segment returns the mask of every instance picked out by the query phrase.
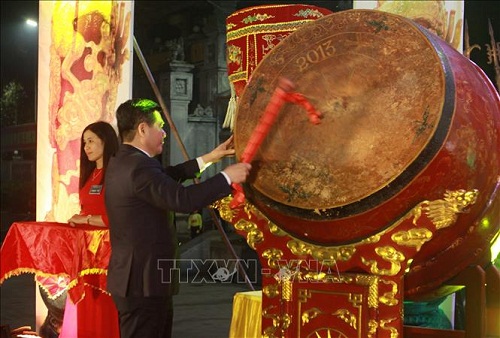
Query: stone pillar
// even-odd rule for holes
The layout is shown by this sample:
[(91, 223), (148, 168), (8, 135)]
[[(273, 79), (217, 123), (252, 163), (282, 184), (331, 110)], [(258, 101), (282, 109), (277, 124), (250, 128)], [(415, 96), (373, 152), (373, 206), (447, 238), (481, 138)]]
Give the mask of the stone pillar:
[[(170, 71), (161, 75), (161, 84), (160, 89), (169, 110), (170, 115), (183, 143), (186, 143), (185, 136), (187, 135), (188, 117), (188, 106), (192, 99), (193, 89), (193, 76), (192, 72), (194, 65), (181, 61), (172, 61), (169, 65)], [(162, 161), (164, 165), (175, 165), (186, 160), (182, 152), (175, 135), (170, 131), (168, 134), (162, 157)], [(192, 157), (198, 154), (190, 154), (188, 150), (188, 155)]]

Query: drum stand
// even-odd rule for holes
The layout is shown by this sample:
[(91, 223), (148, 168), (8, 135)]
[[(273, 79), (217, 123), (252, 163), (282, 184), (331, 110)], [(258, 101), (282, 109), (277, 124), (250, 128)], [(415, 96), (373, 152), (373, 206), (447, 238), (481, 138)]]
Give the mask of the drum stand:
[[(477, 266), (470, 267), (448, 283), (466, 286), (468, 291), (466, 310), (468, 315), (465, 331), (451, 331), (404, 327), (403, 316), (404, 278), (412, 263), (412, 259), (426, 242), (431, 241), (434, 233), (444, 227), (452, 225), (452, 222), (443, 222), (435, 218), (429, 211), (443, 200), (421, 202), (392, 225), (372, 236), (358, 242), (340, 246), (326, 246), (314, 245), (292, 237), (271, 221), (249, 202), (237, 208), (231, 206), (232, 197), (228, 197), (218, 202), (216, 206), (222, 218), (233, 224), (238, 232), (246, 237), (249, 245), (258, 252), (262, 265), (262, 337), (353, 337), (386, 338), (407, 337), (443, 337), (444, 332), (451, 337), (484, 337), (485, 281), (485, 272)], [(497, 285), (490, 291), (498, 296), (498, 270), (497, 274), (491, 273), (492, 285)], [(469, 194), (472, 198), (463, 207), (474, 203), (475, 199)], [(458, 192), (457, 199), (463, 198), (463, 192)]]

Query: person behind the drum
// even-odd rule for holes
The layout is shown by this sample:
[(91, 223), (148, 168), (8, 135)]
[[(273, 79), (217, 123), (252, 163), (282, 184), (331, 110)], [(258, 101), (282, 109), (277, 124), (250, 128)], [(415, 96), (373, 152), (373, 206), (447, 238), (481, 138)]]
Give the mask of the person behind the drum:
[[(108, 224), (107, 214), (104, 201), (104, 178), (109, 160), (118, 151), (119, 143), (117, 133), (109, 122), (99, 121), (86, 126), (81, 135), (80, 158), (79, 193), (81, 212), (72, 216), (68, 221), (69, 225), (75, 227), (88, 225), (107, 228)], [(85, 284), (85, 297), (75, 305), (67, 296), (63, 324), (61, 331), (60, 338), (69, 337), (100, 337), (115, 338), (119, 337), (118, 314), (111, 297), (102, 291)]]
[(191, 234), (191, 238), (193, 239), (199, 235), (200, 235), (203, 230), (203, 226), (202, 217), (200, 211), (196, 210), (189, 214), (188, 219), (188, 226)]
[(177, 293), (178, 281), (173, 275), (176, 270), (174, 266), (177, 255), (178, 242), (172, 218), (174, 212), (188, 213), (202, 208), (232, 193), (231, 183), (245, 183), (252, 165), (248, 163), (238, 163), (227, 166), (224, 170), (198, 184), (184, 185), (179, 182), (198, 176), (208, 164), (216, 162), (226, 156), (235, 154), (231, 137), (207, 154), (174, 166), (163, 168), (161, 163), (154, 157), (162, 153), (164, 140), (166, 133), (163, 127), (164, 123), (158, 103), (148, 99), (133, 99), (120, 104), (116, 113), (121, 144), (118, 152), (110, 161), (106, 175), (106, 190), (105, 201), (110, 223), (111, 255), (108, 271), (107, 287), (119, 311), (121, 338), (135, 337), (162, 338), (172, 337), (173, 295)]

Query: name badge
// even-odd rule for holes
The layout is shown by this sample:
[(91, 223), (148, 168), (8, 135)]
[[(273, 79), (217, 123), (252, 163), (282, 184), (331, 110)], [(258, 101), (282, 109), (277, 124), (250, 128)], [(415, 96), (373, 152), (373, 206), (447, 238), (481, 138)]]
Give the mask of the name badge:
[(90, 189), (89, 194), (93, 194), (100, 195), (102, 190), (102, 185), (92, 185)]

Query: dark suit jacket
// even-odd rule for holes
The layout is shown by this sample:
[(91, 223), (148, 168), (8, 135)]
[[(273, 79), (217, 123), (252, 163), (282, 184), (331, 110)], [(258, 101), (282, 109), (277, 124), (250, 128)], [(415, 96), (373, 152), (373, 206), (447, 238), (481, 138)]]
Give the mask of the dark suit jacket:
[(112, 295), (123, 297), (129, 296), (150, 297), (167, 296), (173, 293), (173, 285), (169, 268), (172, 267), (178, 245), (175, 227), (172, 223), (171, 212), (188, 213), (202, 208), (231, 193), (231, 188), (224, 176), (220, 173), (198, 184), (183, 186), (180, 181), (194, 177), (200, 171), (196, 160), (191, 160), (179, 165), (164, 169), (156, 158), (151, 158), (141, 151), (132, 146), (122, 144), (118, 152), (109, 162), (105, 179), (105, 201), (110, 225), (111, 255), (108, 269), (107, 288)]

